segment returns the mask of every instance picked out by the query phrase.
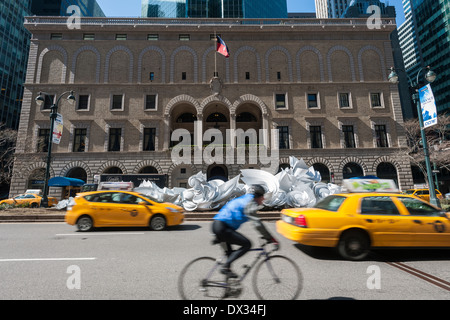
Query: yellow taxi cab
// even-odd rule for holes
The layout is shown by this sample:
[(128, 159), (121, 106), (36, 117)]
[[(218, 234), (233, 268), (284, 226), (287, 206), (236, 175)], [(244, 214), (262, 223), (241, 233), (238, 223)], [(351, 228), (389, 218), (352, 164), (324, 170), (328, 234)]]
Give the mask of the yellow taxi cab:
[[(430, 198), (429, 189), (409, 189), (404, 192), (404, 193), (416, 196), (429, 202), (430, 202)], [(435, 191), (437, 199), (442, 200), (443, 200), (443, 197), (439, 190), (435, 189)]]
[[(42, 197), (40, 194), (34, 193), (26, 193), (17, 196), (13, 198), (7, 199), (0, 201), (0, 205), (4, 204), (15, 205), (28, 205), (32, 208), (36, 208), (40, 207)], [(52, 197), (48, 197), (48, 206), (50, 207), (55, 205), (59, 202), (56, 198)]]
[(450, 214), (414, 196), (399, 193), (373, 192), (357, 192), (330, 195), (311, 208), (284, 209), (281, 214), (281, 219), (276, 223), (277, 232), (289, 239), (304, 245), (324, 247), (335, 247), (341, 256), (350, 260), (361, 260), (366, 258), (371, 248), (382, 247), (450, 247)]
[(99, 191), (79, 193), (68, 206), (65, 218), (66, 223), (77, 226), (78, 230), (83, 232), (90, 231), (94, 228), (99, 227), (128, 227), (149, 226), (152, 230), (159, 231), (163, 230), (168, 226), (174, 226), (183, 223), (184, 219), (184, 209), (178, 206), (170, 203), (160, 203), (146, 195), (140, 193), (129, 191), (122, 191), (106, 190), (104, 191)]

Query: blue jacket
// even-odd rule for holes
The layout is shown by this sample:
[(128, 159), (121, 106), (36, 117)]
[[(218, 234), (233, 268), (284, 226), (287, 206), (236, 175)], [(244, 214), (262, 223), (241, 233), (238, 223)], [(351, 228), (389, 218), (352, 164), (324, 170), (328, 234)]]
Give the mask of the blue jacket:
[(255, 198), (252, 194), (246, 194), (227, 203), (219, 212), (213, 219), (216, 220), (222, 221), (229, 225), (232, 229), (237, 230), (241, 225), (249, 220), (249, 218), (244, 212), (244, 210), (249, 203)]

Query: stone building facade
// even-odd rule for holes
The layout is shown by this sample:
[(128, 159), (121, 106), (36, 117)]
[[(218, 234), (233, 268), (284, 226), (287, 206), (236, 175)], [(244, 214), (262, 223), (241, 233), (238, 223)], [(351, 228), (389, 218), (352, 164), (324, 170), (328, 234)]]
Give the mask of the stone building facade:
[[(212, 176), (230, 178), (237, 176), (242, 168), (263, 168), (263, 163), (212, 163), (204, 157), (202, 162), (183, 163), (173, 160), (171, 135), (178, 129), (186, 129), (194, 137), (200, 137), (207, 129), (216, 129), (225, 134), (227, 129), (267, 129), (258, 139), (257, 145), (272, 148), (279, 142), (280, 148), (275, 171), (289, 163), (289, 156), (300, 158), (321, 172), (324, 181), (332, 181), (338, 184), (345, 178), (357, 175), (374, 175), (396, 179), (401, 189), (412, 186), (411, 168), (407, 160), (398, 155), (406, 140), (402, 130), (403, 121), (397, 86), (387, 82), (387, 70), (393, 63), (390, 33), (396, 28), (394, 20), (385, 19), (381, 29), (368, 30), (364, 19), (317, 20), (313, 19), (266, 20), (214, 19), (192, 20), (83, 18), (80, 31), (67, 29), (64, 18), (26, 18), (25, 26), (33, 33), (19, 131), (19, 138), (11, 194), (17, 194), (40, 183), (37, 174), (45, 169), (45, 145), (42, 141), (50, 126), (48, 105), (63, 92), (73, 90), (78, 101), (73, 107), (62, 99), (58, 110), (65, 120), (61, 144), (53, 146), (51, 175), (83, 178), (91, 184), (95, 175), (106, 173), (155, 173), (168, 175), (168, 187), (186, 187), (189, 177), (200, 171)], [(229, 48), (230, 58), (215, 53), (215, 34), (221, 36)], [(48, 93), (49, 102), (40, 107), (35, 101), (40, 92)], [(194, 142), (192, 148), (202, 151), (209, 141)], [(50, 188), (50, 195), (59, 196), (60, 190)], [(227, 146), (236, 149), (238, 141), (232, 140)]]

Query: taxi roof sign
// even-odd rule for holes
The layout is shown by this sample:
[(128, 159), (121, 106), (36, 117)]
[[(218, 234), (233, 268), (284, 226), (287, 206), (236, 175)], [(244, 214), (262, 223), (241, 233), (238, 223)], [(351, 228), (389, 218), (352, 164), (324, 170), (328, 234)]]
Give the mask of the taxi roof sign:
[(357, 193), (358, 192), (388, 192), (386, 193), (395, 192), (400, 192), (394, 180), (388, 179), (344, 179), (343, 182), (343, 187), (349, 192)]

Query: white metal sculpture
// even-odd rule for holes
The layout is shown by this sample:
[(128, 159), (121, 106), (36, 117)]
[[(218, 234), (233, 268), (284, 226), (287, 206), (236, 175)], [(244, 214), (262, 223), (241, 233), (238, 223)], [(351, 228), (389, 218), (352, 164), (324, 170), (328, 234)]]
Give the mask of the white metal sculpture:
[(220, 209), (225, 203), (246, 193), (252, 184), (261, 184), (267, 191), (265, 198), (264, 205), (269, 208), (302, 207), (311, 207), (318, 201), (331, 194), (340, 192), (341, 188), (334, 184), (321, 182), (321, 174), (312, 167), (308, 167), (305, 162), (294, 157), (290, 157), (290, 167), (281, 170), (278, 174), (274, 175), (263, 170), (249, 169), (241, 169), (241, 174), (226, 182), (219, 180), (207, 180), (206, 174), (199, 172), (188, 179), (189, 189), (181, 188), (160, 188), (152, 182), (144, 181), (135, 191), (145, 194), (160, 202), (170, 202), (181, 206), (187, 211), (207, 211)]

